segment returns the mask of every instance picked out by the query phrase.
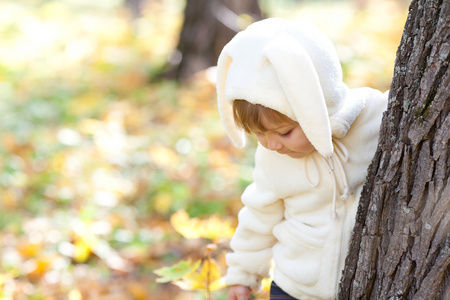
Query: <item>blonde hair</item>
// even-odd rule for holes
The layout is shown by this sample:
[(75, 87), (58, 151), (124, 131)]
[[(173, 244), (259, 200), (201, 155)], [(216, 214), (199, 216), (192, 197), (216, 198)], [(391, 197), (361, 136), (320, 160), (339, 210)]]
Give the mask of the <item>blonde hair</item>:
[(234, 120), (237, 126), (242, 129), (247, 133), (267, 132), (267, 128), (262, 125), (261, 121), (263, 118), (268, 119), (272, 122), (276, 124), (281, 123), (296, 123), (292, 119), (281, 113), (270, 108), (268, 108), (259, 104), (253, 104), (245, 100), (238, 99), (233, 101), (233, 114)]

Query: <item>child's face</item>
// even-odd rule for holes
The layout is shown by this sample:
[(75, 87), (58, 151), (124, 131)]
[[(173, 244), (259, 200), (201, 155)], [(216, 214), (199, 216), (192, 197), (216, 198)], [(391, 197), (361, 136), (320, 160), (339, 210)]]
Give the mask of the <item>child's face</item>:
[(296, 122), (273, 122), (268, 119), (263, 117), (261, 123), (267, 131), (254, 133), (261, 145), (270, 150), (279, 152), (278, 153), (287, 155), (293, 158), (301, 158), (308, 155), (314, 151), (315, 149), (307, 138), (299, 124)]

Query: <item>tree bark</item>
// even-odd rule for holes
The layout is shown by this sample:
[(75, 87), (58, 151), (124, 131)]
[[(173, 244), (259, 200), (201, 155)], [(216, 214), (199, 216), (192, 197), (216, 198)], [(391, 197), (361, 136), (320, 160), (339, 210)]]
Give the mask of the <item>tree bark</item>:
[(367, 180), (361, 196), (357, 218), (340, 286), (339, 299), (450, 299), (450, 183), (450, 162), (448, 142), (450, 138), (450, 74), (449, 70), (450, 34), (450, 0), (413, 0), (397, 54), (393, 80), (390, 91), (388, 108), (383, 118), (378, 149), (369, 170)]
[(178, 59), (174, 61), (170, 69), (166, 72), (165, 77), (176, 79), (186, 79), (194, 73), (212, 66), (216, 65), (220, 52), (225, 45), (236, 33), (244, 28), (238, 27), (239, 15), (244, 14), (250, 15), (254, 21), (261, 19), (261, 12), (257, 0), (187, 0), (184, 14), (185, 18), (178, 45), (175, 54)]

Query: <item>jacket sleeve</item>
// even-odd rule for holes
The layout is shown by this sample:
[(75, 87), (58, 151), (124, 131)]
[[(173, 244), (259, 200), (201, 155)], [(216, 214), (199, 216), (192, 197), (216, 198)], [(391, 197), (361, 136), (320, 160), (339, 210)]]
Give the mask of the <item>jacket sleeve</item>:
[(254, 178), (254, 182), (246, 188), (242, 196), (242, 201), (244, 206), (239, 213), (238, 218), (239, 222), (234, 236), (231, 241), (231, 247), (234, 252), (227, 254), (226, 258), (228, 266), (228, 270), (225, 279), (227, 285), (244, 285), (256, 290), (260, 288), (260, 284), (262, 279), (269, 276), (272, 254), (272, 246), (277, 242), (272, 233), (273, 227), (279, 223), (284, 217), (284, 210), (283, 201), (277, 197), (275, 191), (271, 189), (268, 181), (261, 169), (255, 167)]

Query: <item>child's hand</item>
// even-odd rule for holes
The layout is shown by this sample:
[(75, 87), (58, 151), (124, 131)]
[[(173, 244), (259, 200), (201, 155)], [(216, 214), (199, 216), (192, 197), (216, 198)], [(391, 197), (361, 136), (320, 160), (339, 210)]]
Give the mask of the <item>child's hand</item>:
[(231, 286), (228, 293), (227, 300), (248, 300), (251, 293), (251, 289), (248, 287), (240, 285), (233, 285), (235, 286)]

